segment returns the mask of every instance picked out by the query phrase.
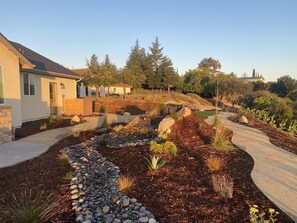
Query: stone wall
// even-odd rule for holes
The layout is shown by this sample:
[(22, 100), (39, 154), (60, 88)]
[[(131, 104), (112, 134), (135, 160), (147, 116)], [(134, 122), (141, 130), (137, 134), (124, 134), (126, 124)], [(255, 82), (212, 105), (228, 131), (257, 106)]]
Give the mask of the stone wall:
[(11, 110), (12, 108), (8, 106), (0, 106), (0, 143), (2, 143), (12, 141), (12, 132), (11, 115)]

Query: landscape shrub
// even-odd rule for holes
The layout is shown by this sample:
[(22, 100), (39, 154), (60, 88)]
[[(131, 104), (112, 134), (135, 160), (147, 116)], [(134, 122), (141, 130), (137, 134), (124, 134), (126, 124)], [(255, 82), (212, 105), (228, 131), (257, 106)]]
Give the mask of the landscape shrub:
[(150, 159), (147, 159), (145, 156), (145, 158), (149, 164), (148, 167), (151, 170), (157, 170), (164, 166), (167, 161), (163, 159), (159, 156), (150, 156)]
[(178, 118), (177, 112), (171, 112), (170, 115), (170, 117), (174, 119), (175, 121), (179, 119)]
[(220, 169), (221, 169), (221, 168), (223, 164), (221, 159), (213, 156), (209, 157), (206, 161), (208, 168), (212, 171), (216, 171)]
[(226, 138), (225, 133), (224, 131), (219, 131), (217, 130), (215, 134), (215, 136), (214, 140), (212, 144), (213, 148), (217, 149), (218, 150), (227, 152), (230, 151), (234, 150), (234, 147), (230, 140)]
[(119, 191), (124, 193), (130, 191), (134, 185), (135, 179), (128, 175), (127, 176), (123, 175), (119, 177), (118, 184)]
[(269, 214), (268, 218), (265, 218), (265, 214), (266, 215), (264, 212), (260, 212), (259, 209), (258, 205), (251, 205), (249, 209), (249, 214), (250, 222), (253, 223), (273, 223), (277, 221), (276, 216), (280, 213), (276, 211), (274, 210), (276, 209), (270, 208), (269, 209)]
[(221, 195), (222, 197), (229, 198), (229, 199), (233, 197), (233, 180), (229, 179), (224, 175), (222, 174), (211, 175), (211, 180), (214, 191)]
[(48, 119), (48, 123), (50, 124), (54, 124), (58, 119), (57, 115), (50, 115)]
[(167, 141), (163, 143), (158, 143), (154, 141), (151, 141), (150, 146), (150, 151), (154, 153), (165, 154), (170, 154), (177, 155), (178, 150), (176, 146), (173, 142), (169, 141)]
[(40, 223), (47, 222), (53, 217), (57, 215), (61, 212), (59, 205), (60, 200), (52, 194), (45, 196), (43, 191), (34, 194), (31, 190), (27, 191), (21, 192), (19, 196), (13, 195), (12, 198), (12, 203), (8, 204), (7, 212), (3, 213), (6, 218), (13, 222), (18, 223)]

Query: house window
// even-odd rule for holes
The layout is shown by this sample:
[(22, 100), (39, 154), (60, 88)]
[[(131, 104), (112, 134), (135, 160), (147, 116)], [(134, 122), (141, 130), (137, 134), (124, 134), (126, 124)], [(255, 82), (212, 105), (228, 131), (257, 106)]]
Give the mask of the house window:
[(113, 88), (113, 92), (116, 92), (116, 88)]
[(35, 95), (35, 86), (34, 75), (32, 74), (25, 74), (23, 75), (24, 85), (24, 95)]
[(3, 73), (2, 66), (0, 66), (0, 104), (4, 104), (4, 91), (3, 86), (4, 88), (3, 83)]

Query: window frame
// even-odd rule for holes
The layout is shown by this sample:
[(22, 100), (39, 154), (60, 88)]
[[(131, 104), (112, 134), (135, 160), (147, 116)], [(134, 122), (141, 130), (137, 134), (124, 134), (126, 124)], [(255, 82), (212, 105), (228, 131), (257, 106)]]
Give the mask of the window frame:
[[(28, 73), (23, 73), (23, 95), (26, 96), (35, 96), (36, 94), (35, 76), (34, 74)], [(27, 87), (25, 84), (25, 78), (27, 75)], [(33, 86), (33, 88), (30, 87)]]

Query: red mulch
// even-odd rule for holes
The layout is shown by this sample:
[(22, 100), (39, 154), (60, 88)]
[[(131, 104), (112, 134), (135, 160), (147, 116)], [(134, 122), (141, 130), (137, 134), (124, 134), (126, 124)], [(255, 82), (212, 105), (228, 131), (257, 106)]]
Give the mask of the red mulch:
[[(148, 171), (146, 160), (143, 158), (149, 156), (149, 148), (145, 147), (116, 149), (111, 149), (99, 146), (98, 151), (120, 167), (122, 174), (129, 174), (135, 178), (135, 185), (128, 195), (139, 199), (154, 214), (158, 221), (164, 223), (179, 222), (183, 223), (190, 222), (249, 222), (249, 205), (256, 204), (267, 212), (269, 207), (275, 208), (281, 213), (278, 218), (280, 222), (291, 222), (291, 220), (281, 211), (256, 187), (251, 178), (250, 174), (253, 167), (253, 161), (251, 157), (242, 150), (238, 149), (233, 152), (226, 153), (211, 149), (210, 144), (214, 133), (213, 129), (197, 116), (194, 114), (174, 124), (169, 140), (175, 142), (179, 149), (178, 155), (170, 159), (165, 166), (157, 171)], [(205, 163), (205, 159), (211, 155), (221, 157), (224, 161), (225, 165), (222, 170), (217, 171), (225, 174), (234, 180), (234, 193), (232, 199), (226, 199), (221, 197), (213, 191), (210, 181), (211, 173), (208, 169)]]
[(71, 124), (71, 119), (60, 119), (56, 121), (56, 122), (52, 124), (48, 124), (46, 130), (40, 130), (40, 127), (45, 123), (47, 123), (48, 119), (43, 119), (39, 120), (26, 122), (22, 124), (21, 128), (17, 128), (15, 132), (15, 139), (17, 140), (34, 134), (45, 131), (50, 129), (66, 127), (74, 125), (77, 125), (75, 124)]
[[(20, 163), (14, 166), (0, 169), (0, 209), (6, 206), (12, 199), (13, 193), (17, 196), (20, 192), (25, 190), (27, 191), (31, 190), (36, 191), (44, 191), (45, 196), (52, 193), (56, 196), (63, 198), (60, 204), (61, 215), (50, 221), (50, 222), (69, 223), (75, 222), (75, 213), (73, 212), (70, 198), (69, 181), (63, 178), (67, 172), (71, 171), (71, 167), (68, 165), (63, 165), (57, 158), (59, 151), (65, 147), (82, 142), (95, 135), (93, 132), (82, 133), (81, 138), (75, 138), (71, 136), (61, 140), (50, 148), (47, 152), (38, 157), (31, 160)], [(4, 220), (0, 213), (0, 223), (9, 222)]]
[[(262, 131), (266, 134), (268, 135), (270, 142), (276, 146), (293, 153), (297, 155), (297, 137), (291, 136), (287, 133), (277, 128), (273, 127), (266, 123), (260, 120), (244, 115), (248, 118), (249, 122), (248, 124), (242, 124), (245, 125), (255, 128)], [(229, 119), (234, 122), (239, 123), (239, 117), (242, 115), (238, 115)]]

